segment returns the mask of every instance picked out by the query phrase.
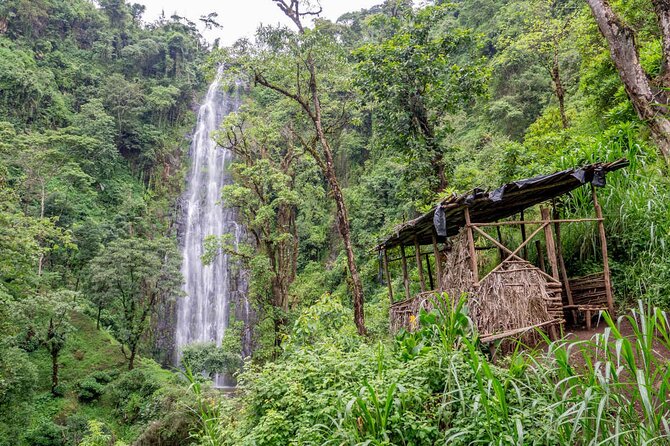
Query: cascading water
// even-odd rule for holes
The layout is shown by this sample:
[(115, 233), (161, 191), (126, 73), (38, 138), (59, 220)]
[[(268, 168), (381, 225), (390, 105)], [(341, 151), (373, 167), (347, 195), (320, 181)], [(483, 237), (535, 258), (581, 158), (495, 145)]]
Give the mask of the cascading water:
[[(227, 254), (219, 253), (209, 265), (204, 265), (201, 259), (204, 249), (203, 244), (206, 237), (229, 234), (237, 246), (245, 233), (235, 220), (235, 212), (221, 203), (221, 188), (231, 181), (228, 166), (231, 156), (228, 150), (217, 145), (211, 136), (226, 115), (237, 110), (241, 101), (242, 88), (239, 84), (222, 92), (221, 85), (224, 72), (221, 66), (198, 112), (197, 123), (191, 147), (191, 165), (185, 197), (184, 222), (181, 238), (183, 245), (183, 261), (182, 268), (185, 296), (177, 301), (177, 324), (175, 332), (176, 358), (180, 357), (183, 347), (188, 344), (214, 342), (219, 346), (228, 326), (231, 314), (231, 307), (235, 306), (235, 318), (244, 320), (247, 331), (250, 313), (244, 276), (235, 265), (235, 260)], [(232, 384), (228, 376), (216, 376), (215, 381), (216, 386), (224, 387)], [(244, 349), (248, 351), (248, 339), (244, 340)]]

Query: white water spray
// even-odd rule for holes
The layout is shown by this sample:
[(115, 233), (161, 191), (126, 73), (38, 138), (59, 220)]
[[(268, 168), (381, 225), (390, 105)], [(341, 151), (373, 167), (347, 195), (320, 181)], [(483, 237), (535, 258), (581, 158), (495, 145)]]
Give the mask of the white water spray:
[[(233, 271), (235, 261), (227, 254), (220, 253), (210, 265), (204, 265), (201, 259), (204, 239), (208, 236), (221, 236), (229, 233), (237, 247), (244, 234), (235, 220), (235, 212), (221, 203), (221, 188), (232, 181), (227, 167), (231, 157), (229, 151), (218, 146), (211, 137), (226, 115), (237, 110), (241, 101), (241, 85), (227, 91), (221, 91), (223, 71), (221, 66), (198, 112), (196, 128), (191, 147), (191, 167), (188, 177), (188, 185), (185, 197), (185, 224), (182, 231), (183, 251), (182, 273), (185, 281), (184, 288), (186, 296), (180, 299), (177, 306), (177, 324), (175, 332), (175, 341), (178, 359), (184, 346), (193, 343), (213, 342), (220, 345), (231, 316), (231, 303), (237, 304), (236, 315), (247, 323), (249, 319), (249, 304), (246, 298), (246, 282), (240, 274)], [(231, 385), (230, 380), (223, 376), (217, 376), (214, 383), (218, 386)]]

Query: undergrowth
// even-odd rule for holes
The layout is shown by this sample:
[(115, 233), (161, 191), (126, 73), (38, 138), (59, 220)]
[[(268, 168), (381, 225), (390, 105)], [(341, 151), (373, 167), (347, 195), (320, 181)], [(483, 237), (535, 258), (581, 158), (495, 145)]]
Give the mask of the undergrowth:
[[(587, 341), (563, 340), (549, 343), (547, 349), (528, 352), (520, 348), (496, 365), (484, 354), (468, 318), (465, 297), (451, 306), (447, 296), (441, 296), (442, 304), (430, 313), (421, 312), (417, 331), (400, 333), (393, 342), (342, 343), (348, 329), (343, 325), (309, 344), (289, 345), (280, 359), (260, 367), (250, 365), (239, 377), (239, 394), (216, 403), (206, 398), (195, 383), (196, 396), (201, 396), (195, 410), (201, 418), (202, 431), (197, 437), (202, 445), (469, 445), (478, 444), (511, 445), (645, 445), (670, 444), (668, 389), (670, 385), (670, 370), (658, 349), (670, 350), (670, 328), (667, 315), (663, 311), (642, 306), (616, 321), (604, 314), (607, 330)], [(620, 327), (627, 327), (633, 333), (626, 336)]]

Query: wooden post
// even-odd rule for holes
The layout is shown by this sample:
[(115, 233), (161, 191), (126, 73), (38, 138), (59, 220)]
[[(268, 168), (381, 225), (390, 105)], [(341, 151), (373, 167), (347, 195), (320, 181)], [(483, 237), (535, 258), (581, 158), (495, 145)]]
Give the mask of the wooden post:
[(539, 267), (542, 271), (546, 272), (546, 268), (544, 258), (544, 254), (542, 250), (541, 244), (539, 240), (536, 240), (535, 243), (538, 259), (538, 263)]
[(598, 227), (601, 244), (601, 248), (603, 260), (603, 271), (605, 284), (605, 288), (608, 307), (610, 314), (613, 318), (615, 317), (612, 291), (608, 257), (607, 244), (604, 224), (602, 210), (599, 204), (595, 187), (591, 184), (593, 201), (596, 214), (596, 216), (599, 220), (598, 223)]
[(415, 255), (418, 270), (421, 292), (425, 292), (426, 288), (424, 276), (423, 271), (423, 266), (421, 258), (420, 246), (417, 238), (415, 235), (414, 239)]
[(479, 276), (477, 262), (476, 252), (472, 227), (469, 211), (467, 205), (464, 209), (464, 215), (466, 224), (468, 245), (469, 249), (470, 260), (472, 272), (473, 272), (474, 284), (477, 285), (479, 281)]
[[(501, 231), (500, 226), (496, 226), (497, 237), (499, 242), (501, 245), (503, 244)], [(500, 263), (502, 263), (506, 256), (502, 248), (498, 248), (499, 253)]]
[[(548, 259), (551, 269), (551, 274), (554, 279), (559, 280), (558, 263), (556, 254), (556, 250), (551, 225), (546, 225), (544, 230), (545, 234), (547, 254)], [(542, 221), (550, 221), (549, 209), (542, 206), (541, 211)]]
[(433, 277), (432, 270), (432, 266), (431, 266), (429, 254), (425, 254), (425, 257), (427, 266), (427, 270), (429, 281), (430, 291), (435, 290), (434, 282)]
[[(520, 227), (521, 229), (522, 243), (526, 241), (526, 227), (524, 223), (521, 223)], [(524, 246), (523, 251), (523, 258), (528, 261), (528, 253), (527, 246)], [(522, 209), (520, 212), (520, 220), (521, 222), (525, 221), (524, 216), (524, 212)]]
[(393, 294), (393, 290), (392, 283), (389, 271), (389, 265), (388, 254), (386, 249), (384, 249), (383, 252), (383, 265), (387, 283), (388, 286), (389, 298), (392, 306), (393, 302), (394, 304)]
[[(562, 251), (561, 232), (560, 223), (557, 222), (554, 224), (555, 228), (556, 246), (563, 284), (564, 291), (565, 291), (568, 303), (570, 306), (574, 305), (573, 298)], [(559, 218), (559, 213), (555, 203), (553, 203), (553, 218), (557, 221)], [(576, 321), (576, 314), (575, 310), (571, 310), (574, 324)]]
[(407, 300), (411, 297), (410, 290), (410, 286), (409, 279), (408, 275), (407, 262), (404, 245), (400, 245), (401, 253), (402, 268), (404, 288), (405, 290), (405, 296)]
[(443, 274), (442, 270), (442, 266), (438, 246), (437, 237), (435, 232), (433, 229), (432, 236), (433, 252), (434, 252), (436, 272), (437, 285), (435, 289), (439, 291), (441, 290), (442, 278)]

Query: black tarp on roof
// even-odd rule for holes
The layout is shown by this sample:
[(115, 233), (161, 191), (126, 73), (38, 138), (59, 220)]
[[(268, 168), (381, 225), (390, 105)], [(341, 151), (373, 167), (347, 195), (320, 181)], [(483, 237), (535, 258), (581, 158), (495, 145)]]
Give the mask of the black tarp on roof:
[(599, 187), (604, 187), (607, 173), (620, 169), (628, 165), (626, 158), (609, 163), (598, 163), (508, 183), (492, 191), (486, 191), (478, 188), (461, 195), (453, 195), (445, 199), (431, 211), (396, 227), (392, 234), (378, 245), (376, 249), (388, 249), (402, 245), (408, 246), (413, 245), (415, 236), (421, 245), (431, 244), (434, 227), (443, 241), (445, 231), (447, 237), (454, 235), (465, 225), (464, 208), (469, 208), (472, 223), (485, 223), (494, 222), (514, 215), (525, 209), (540, 203), (565, 194), (587, 183), (591, 183)]

